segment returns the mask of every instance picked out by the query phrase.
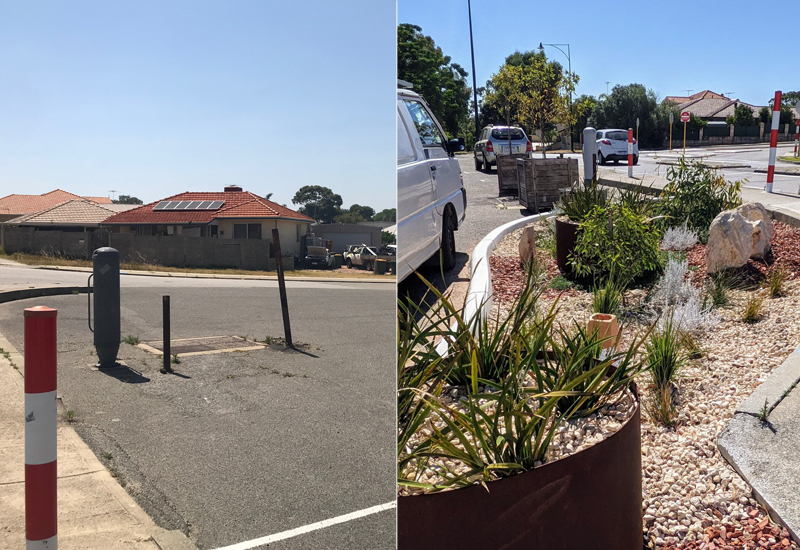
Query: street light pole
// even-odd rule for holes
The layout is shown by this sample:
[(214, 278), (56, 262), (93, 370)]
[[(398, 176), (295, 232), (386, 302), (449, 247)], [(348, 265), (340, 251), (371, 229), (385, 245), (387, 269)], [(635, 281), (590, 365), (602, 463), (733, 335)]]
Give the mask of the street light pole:
[[(568, 58), (568, 68), (570, 79), (572, 74), (571, 65), (570, 44), (544, 44), (540, 43), (539, 49), (543, 51), (545, 46), (550, 46), (554, 47), (563, 53)], [(572, 116), (572, 91), (570, 87), (569, 94), (569, 116), (570, 138), (571, 151), (574, 153), (573, 131)], [(567, 52), (565, 52), (558, 46), (567, 46)]]
[(477, 141), (480, 135), (479, 118), (477, 98), (477, 92), (475, 68), (475, 64), (473, 40), (473, 35), (471, 15), (471, 0), (468, 0), (469, 27), (470, 29), (470, 44), (472, 68), (473, 91), (475, 118), (475, 141)]

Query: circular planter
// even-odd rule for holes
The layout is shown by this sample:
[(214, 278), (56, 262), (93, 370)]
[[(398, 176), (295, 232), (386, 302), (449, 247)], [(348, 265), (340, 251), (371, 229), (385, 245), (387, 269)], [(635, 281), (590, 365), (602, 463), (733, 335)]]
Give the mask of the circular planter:
[(576, 244), (578, 224), (570, 220), (565, 216), (556, 217), (555, 224), (556, 256), (557, 265), (563, 274), (567, 274), (571, 272), (568, 266), (569, 255), (573, 253)]
[(398, 543), (401, 550), (439, 550), (445, 548), (523, 550), (540, 549), (583, 550), (590, 548), (622, 550), (642, 550), (642, 494), (640, 405), (637, 393), (632, 386), (637, 408), (631, 418), (612, 436), (582, 451), (526, 472), (488, 483), (488, 490), (479, 485), (437, 493), (398, 498)]
[(587, 324), (587, 331), (590, 335), (596, 332), (599, 340), (603, 340), (602, 347), (606, 349), (615, 345), (617, 336), (619, 332), (618, 320), (616, 316), (612, 314), (594, 313), (591, 316)]

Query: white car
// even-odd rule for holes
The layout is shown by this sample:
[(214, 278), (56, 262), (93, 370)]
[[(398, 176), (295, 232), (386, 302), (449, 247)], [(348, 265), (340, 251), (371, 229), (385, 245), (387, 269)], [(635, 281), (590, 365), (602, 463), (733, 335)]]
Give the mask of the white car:
[[(596, 137), (597, 149), (597, 160), (599, 164), (604, 165), (611, 159), (615, 164), (622, 160), (627, 162), (628, 154), (628, 131), (620, 129), (605, 129), (597, 131)], [(633, 165), (637, 165), (639, 156), (638, 144), (634, 138), (633, 143)]]
[(456, 265), (456, 254), (454, 233), (465, 219), (466, 203), (466, 193), (458, 161), (454, 158), (453, 151), (458, 149), (458, 140), (447, 141), (442, 128), (422, 98), (401, 82), (397, 92), (397, 209), (398, 277), (401, 281), (417, 269), (431, 257), (441, 255), (442, 267), (447, 271)]

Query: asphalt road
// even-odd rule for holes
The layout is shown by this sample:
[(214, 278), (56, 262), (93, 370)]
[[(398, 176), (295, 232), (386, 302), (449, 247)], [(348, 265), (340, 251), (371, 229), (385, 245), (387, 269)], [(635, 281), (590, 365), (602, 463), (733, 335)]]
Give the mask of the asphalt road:
[[(24, 300), (0, 305), (0, 332), (20, 351), (24, 350), (22, 309), (41, 304), (59, 309), (59, 392), (66, 410), (74, 411), (77, 431), (140, 504), (163, 528), (184, 530), (201, 550), (212, 549), (247, 541), (395, 501), (395, 285), (367, 283), (292, 282), (287, 290), (294, 341), (306, 344), (299, 353), (276, 346), (256, 351), (184, 357), (175, 368), (177, 375), (160, 375), (158, 357), (131, 345), (122, 344), (119, 356), (129, 367), (99, 371), (92, 368), (96, 358), (86, 320), (86, 295), (72, 295)], [(260, 339), (283, 336), (279, 297), (275, 282), (122, 276), (122, 335), (135, 335), (142, 341), (161, 340), (161, 296), (169, 293), (172, 305), (172, 338), (234, 335)], [(395, 547), (395, 510), (389, 510), (268, 545), (279, 549), (387, 549)], [(3, 286), (57, 279), (65, 284), (85, 284), (84, 274), (0, 267), (0, 282)]]
[[(461, 169), (467, 194), (466, 218), (455, 234), (456, 239), (457, 261), (456, 267), (442, 276), (440, 268), (433, 261), (417, 270), (441, 291), (458, 282), (467, 283), (469, 279), (468, 262), (473, 249), (485, 235), (498, 226), (521, 217), (533, 214), (520, 206), (516, 200), (499, 199), (497, 177), (495, 167), (487, 172), (479, 172), (475, 170), (472, 154), (457, 156)], [(421, 303), (428, 287), (412, 274), (398, 285), (398, 296), (402, 299), (409, 299), (417, 303)], [(426, 302), (431, 303), (431, 295), (427, 295)]]

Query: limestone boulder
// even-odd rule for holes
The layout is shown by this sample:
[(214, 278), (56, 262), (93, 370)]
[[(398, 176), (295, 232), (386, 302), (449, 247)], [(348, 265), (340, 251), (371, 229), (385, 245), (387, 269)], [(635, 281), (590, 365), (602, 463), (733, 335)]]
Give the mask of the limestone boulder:
[(535, 227), (529, 226), (523, 229), (519, 244), (519, 256), (522, 262), (525, 263), (534, 258), (536, 250), (535, 240), (536, 238)]
[(763, 259), (771, 248), (771, 242), (774, 231), (772, 221), (766, 209), (759, 203), (752, 202), (744, 204), (738, 208), (721, 212), (710, 225), (708, 242), (706, 248), (706, 264), (708, 273), (714, 273), (727, 268), (736, 268), (745, 265), (750, 258)]

